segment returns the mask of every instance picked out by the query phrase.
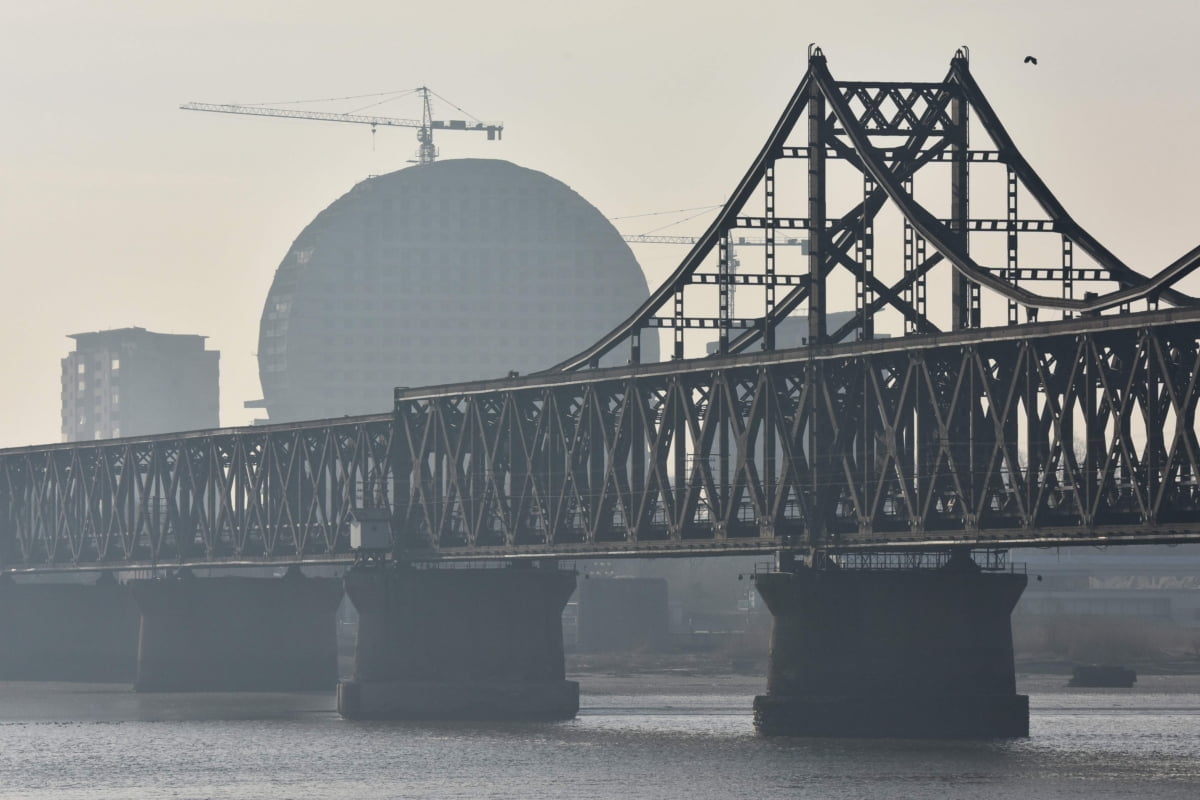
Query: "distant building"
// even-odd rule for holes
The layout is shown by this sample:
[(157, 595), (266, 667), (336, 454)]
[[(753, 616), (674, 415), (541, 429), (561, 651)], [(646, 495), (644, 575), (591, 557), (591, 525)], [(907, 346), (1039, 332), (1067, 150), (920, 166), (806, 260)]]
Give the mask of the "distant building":
[(1168, 549), (1158, 545), (1132, 545), (1099, 550), (1091, 548), (1068, 548), (1015, 550), (1010, 553), (1011, 560), (1030, 575), (1029, 584), (1013, 613), (1038, 617), (1133, 617), (1167, 621), (1183, 626), (1200, 628), (1200, 545), (1184, 545)]
[(154, 434), (219, 427), (219, 351), (205, 350), (205, 336), (154, 333), (137, 327), (71, 335), (77, 347), (62, 360), (62, 439), (69, 442)]
[[(264, 397), (246, 406), (267, 409), (271, 423), (390, 411), (395, 386), (419, 386), (502, 377), (512, 371), (527, 372), (547, 368), (587, 347), (637, 309), (649, 295), (646, 279), (626, 242), (604, 215), (570, 187), (548, 175), (501, 160), (460, 159), (408, 168), (364, 180), (324, 210), (301, 232), (278, 267), (261, 316), (258, 359)], [(657, 361), (657, 335), (643, 341), (642, 360)], [(601, 365), (622, 364), (629, 358), (627, 349), (608, 356)]]

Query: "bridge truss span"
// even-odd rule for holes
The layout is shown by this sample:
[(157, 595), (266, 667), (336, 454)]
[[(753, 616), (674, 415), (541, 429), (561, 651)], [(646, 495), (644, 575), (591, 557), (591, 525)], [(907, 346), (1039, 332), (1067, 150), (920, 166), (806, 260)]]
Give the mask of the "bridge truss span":
[(989, 546), (1200, 541), (1200, 452), (1195, 421), (1200, 363), (1200, 312), (1183, 310), (920, 337), (557, 376), (530, 376), (490, 386), (447, 387), (440, 393), (397, 392), (397, 424), (413, 489), (396, 514), (409, 550), (475, 554), (751, 551), (781, 549), (869, 549), (966, 544)]
[(250, 565), (336, 561), (349, 559), (348, 522), (354, 509), (392, 506), (392, 417), (386, 414), (297, 424), (195, 432), (83, 444), (68, 444), (0, 451), (0, 566), (6, 570), (191, 565)]
[(910, 548), (1137, 543), (1200, 541), (1200, 457), (1196, 413), (1200, 397), (1200, 311), (1180, 309), (1114, 317), (1089, 317), (1032, 325), (551, 375), (397, 392), (395, 414), (113, 441), (0, 451), (0, 548), (4, 571), (350, 561), (349, 521), (357, 508), (390, 509), (396, 556), (409, 559), (536, 557)]

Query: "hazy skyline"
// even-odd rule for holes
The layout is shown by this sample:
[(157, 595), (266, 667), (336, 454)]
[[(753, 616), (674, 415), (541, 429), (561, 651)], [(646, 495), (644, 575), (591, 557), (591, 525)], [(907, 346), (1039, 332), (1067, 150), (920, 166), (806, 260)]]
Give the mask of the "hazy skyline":
[[(249, 102), (381, 92), (425, 84), (484, 120), (505, 122), (503, 142), (469, 134), (440, 136), (441, 157), (498, 157), (555, 176), (611, 217), (722, 202), (743, 173), (805, 70), (807, 44), (820, 43), (838, 79), (939, 80), (958, 45), (970, 45), (972, 71), (1023, 152), (1074, 216), (1133, 267), (1151, 274), (1200, 241), (1194, 185), (1200, 184), (1200, 156), (1193, 147), (1200, 111), (1194, 82), (1200, 59), (1191, 42), (1200, 13), (1183, 2), (1098, 3), (1081, 13), (1075, 3), (865, 2), (856, 7), (751, 1), (736, 12), (723, 3), (613, 2), (587, 7), (537, 2), (469, 3), (440, 9), (375, 2), (210, 2), (186, 12), (159, 3), (54, 1), (0, 9), (0, 82), (9, 113), (0, 134), (0, 233), (5, 258), (0, 447), (59, 441), (59, 364), (75, 332), (136, 325), (162, 332), (203, 334), (222, 353), (221, 418), (225, 425), (247, 424), (255, 415), (241, 404), (261, 395), (254, 354), (262, 305), (279, 259), (311, 218), (363, 177), (403, 168), (417, 146), (410, 129), (381, 130), (373, 139), (367, 127), (199, 114), (177, 110), (182, 101)], [(682, 252), (636, 250), (654, 287)], [(634, 234), (654, 225), (631, 223), (621, 229)]]

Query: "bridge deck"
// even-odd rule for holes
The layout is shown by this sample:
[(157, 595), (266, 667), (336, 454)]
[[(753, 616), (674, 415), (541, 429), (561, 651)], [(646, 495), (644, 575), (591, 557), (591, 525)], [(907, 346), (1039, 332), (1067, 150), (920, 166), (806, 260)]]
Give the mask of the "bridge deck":
[(386, 508), (392, 513), (398, 555), (414, 559), (754, 553), (786, 548), (889, 549), (969, 544), (986, 546), (1102, 544), (1200, 541), (1200, 454), (1195, 415), (1200, 393), (1200, 310), (1174, 310), (670, 363), (397, 391), (395, 414), (0, 450), (0, 557), (4, 571), (339, 562), (351, 559), (347, 527), (356, 508)]

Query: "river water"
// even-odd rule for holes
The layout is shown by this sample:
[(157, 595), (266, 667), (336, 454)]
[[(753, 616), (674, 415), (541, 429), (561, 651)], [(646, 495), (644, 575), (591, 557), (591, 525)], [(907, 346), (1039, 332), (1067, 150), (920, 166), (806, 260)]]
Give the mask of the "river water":
[(1062, 676), (1024, 676), (1019, 689), (1031, 695), (1031, 737), (1025, 740), (992, 742), (764, 739), (754, 735), (749, 709), (763, 678), (659, 674), (636, 676), (580, 675), (583, 708), (575, 721), (553, 724), (351, 723), (338, 718), (329, 694), (136, 695), (125, 686), (0, 682), (0, 798), (75, 800), (99, 798), (254, 798), (434, 798), (684, 798), (691, 800), (738, 798), (991, 798), (1009, 800), (1053, 798), (1200, 798), (1200, 677), (1142, 676), (1133, 690), (1070, 690)]

